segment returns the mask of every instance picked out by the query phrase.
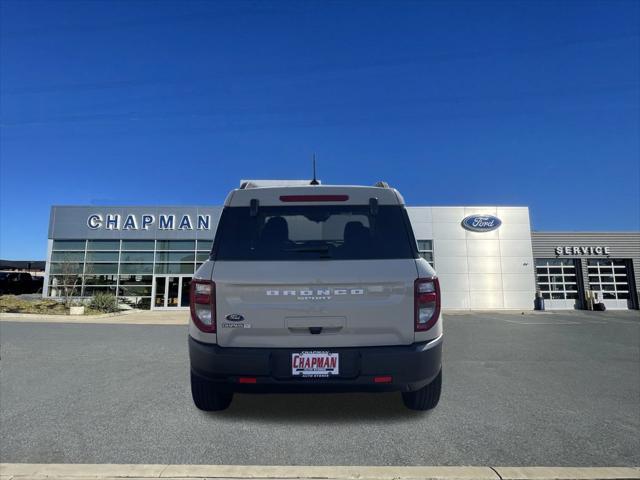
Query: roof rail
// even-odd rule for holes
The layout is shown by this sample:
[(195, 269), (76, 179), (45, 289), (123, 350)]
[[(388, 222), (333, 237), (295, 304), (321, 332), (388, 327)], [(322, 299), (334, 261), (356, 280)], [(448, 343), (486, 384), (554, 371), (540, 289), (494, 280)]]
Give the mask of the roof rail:
[(390, 188), (389, 184), (385, 181), (379, 181), (374, 184), (375, 187), (384, 188)]

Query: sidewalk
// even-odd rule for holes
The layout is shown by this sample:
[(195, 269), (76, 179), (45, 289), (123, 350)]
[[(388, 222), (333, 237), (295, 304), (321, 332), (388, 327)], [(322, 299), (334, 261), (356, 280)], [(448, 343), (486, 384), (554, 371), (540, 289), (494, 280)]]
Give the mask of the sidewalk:
[(150, 479), (154, 478), (173, 479), (200, 479), (205, 478), (228, 479), (284, 479), (387, 480), (579, 480), (640, 480), (640, 469), (625, 467), (487, 467), (465, 466), (427, 467), (417, 466), (413, 467), (389, 466), (370, 467), (364, 466), (252, 466), (230, 465), (136, 465), (46, 464), (0, 464), (0, 476), (1, 480), (62, 479), (85, 479), (108, 480), (120, 478)]
[(117, 313), (94, 315), (54, 315), (32, 314), (10, 313), (0, 313), (0, 321), (5, 322), (36, 322), (57, 323), (90, 324), (117, 324), (162, 325), (188, 325), (189, 310), (169, 311), (145, 310), (126, 310)]

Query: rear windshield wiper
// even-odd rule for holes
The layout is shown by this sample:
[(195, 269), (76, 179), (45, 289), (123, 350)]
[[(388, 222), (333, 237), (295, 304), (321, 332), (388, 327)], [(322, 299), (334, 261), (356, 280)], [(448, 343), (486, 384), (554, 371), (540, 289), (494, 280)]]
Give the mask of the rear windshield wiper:
[(322, 258), (327, 258), (331, 257), (329, 252), (329, 248), (328, 244), (323, 246), (303, 246), (288, 248), (283, 250), (287, 252), (316, 253), (320, 253)]
[(322, 253), (329, 253), (329, 248), (328, 244), (323, 246), (303, 246), (295, 247), (284, 249), (284, 251), (291, 252), (299, 252)]

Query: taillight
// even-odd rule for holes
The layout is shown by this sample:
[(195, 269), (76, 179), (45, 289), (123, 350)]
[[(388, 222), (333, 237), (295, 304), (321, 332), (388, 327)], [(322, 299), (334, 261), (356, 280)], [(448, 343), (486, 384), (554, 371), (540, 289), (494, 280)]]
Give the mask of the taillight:
[(441, 303), (439, 282), (437, 278), (432, 278), (428, 279), (420, 278), (415, 281), (414, 288), (414, 311), (415, 331), (425, 331), (430, 329), (436, 322), (439, 316)]
[(193, 279), (190, 285), (190, 302), (191, 316), (194, 323), (201, 331), (209, 333), (216, 333), (215, 303), (215, 283), (211, 281)]
[(281, 202), (329, 202), (348, 201), (349, 199), (349, 195), (335, 194), (333, 195), (283, 195), (279, 197)]

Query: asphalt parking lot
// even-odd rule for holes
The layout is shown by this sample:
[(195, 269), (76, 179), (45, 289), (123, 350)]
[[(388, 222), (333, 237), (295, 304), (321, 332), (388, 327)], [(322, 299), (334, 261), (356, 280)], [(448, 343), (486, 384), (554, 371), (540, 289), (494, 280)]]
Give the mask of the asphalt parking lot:
[(71, 463), (151, 463), (329, 465), (511, 465), (640, 466), (640, 314), (636, 312), (580, 312), (529, 314), (449, 314), (445, 318), (444, 394), (437, 409), (427, 414), (405, 410), (398, 394), (237, 395), (229, 411), (210, 415), (196, 410), (189, 395), (186, 326), (23, 323), (1, 322), (0, 416), (2, 436), (0, 455), (3, 462)]

